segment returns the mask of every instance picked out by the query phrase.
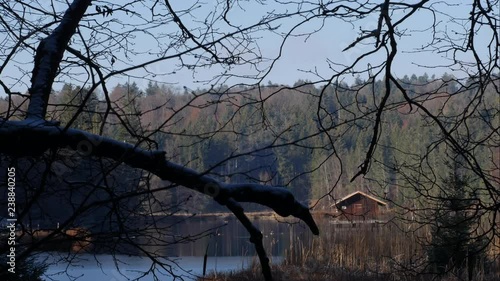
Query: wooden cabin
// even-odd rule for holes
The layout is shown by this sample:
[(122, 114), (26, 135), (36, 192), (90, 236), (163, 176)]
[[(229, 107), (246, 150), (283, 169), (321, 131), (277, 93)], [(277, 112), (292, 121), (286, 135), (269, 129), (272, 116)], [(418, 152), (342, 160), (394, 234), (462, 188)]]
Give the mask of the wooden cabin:
[(360, 191), (355, 192), (350, 194), (337, 201), (334, 205), (334, 212), (339, 215), (340, 220), (360, 221), (373, 220), (379, 220), (387, 208), (387, 203), (372, 196)]

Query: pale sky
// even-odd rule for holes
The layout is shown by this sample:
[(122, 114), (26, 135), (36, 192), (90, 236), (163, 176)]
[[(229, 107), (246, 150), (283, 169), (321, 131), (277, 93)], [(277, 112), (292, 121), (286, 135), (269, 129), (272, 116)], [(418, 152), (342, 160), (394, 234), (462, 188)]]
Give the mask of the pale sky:
[[(369, 45), (359, 45), (345, 52), (341, 51), (350, 44), (359, 36), (358, 32), (360, 28), (367, 30), (375, 29), (379, 15), (375, 13), (372, 17), (359, 21), (356, 27), (336, 19), (327, 19), (321, 31), (308, 37), (294, 37), (287, 40), (281, 57), (271, 72), (263, 81), (290, 85), (299, 79), (318, 80), (316, 76), (303, 72), (316, 70), (326, 79), (334, 73), (329, 67), (327, 60), (342, 64), (351, 64), (357, 56), (372, 49), (374, 45), (372, 39)], [(408, 53), (432, 41), (430, 29), (432, 22), (432, 15), (429, 11), (421, 10), (403, 26), (401, 26), (400, 31), (406, 30), (406, 35), (399, 38), (398, 47), (400, 51), (394, 63), (396, 74), (401, 77), (413, 74), (421, 75), (425, 72), (439, 76), (445, 72), (460, 74), (448, 68), (438, 68), (432, 69), (419, 67), (418, 65), (445, 65), (447, 61), (442, 58), (451, 54), (443, 53)], [(207, 87), (202, 83), (197, 83), (196, 80), (204, 80), (221, 70), (216, 67), (197, 70), (195, 74), (190, 70), (177, 71), (174, 75), (153, 78), (163, 82), (168, 83), (180, 88), (184, 86), (193, 89)], [(243, 10), (236, 10), (228, 16), (230, 21), (242, 25), (253, 22), (261, 17), (266, 10), (251, 2), (241, 2), (246, 5)], [(264, 57), (275, 57), (278, 53), (280, 41), (278, 36), (267, 33), (262, 35), (258, 42)], [(468, 22), (450, 22), (446, 15), (436, 13), (435, 15), (440, 23), (438, 28), (450, 30), (463, 31), (460, 25)], [(170, 62), (164, 62), (147, 68), (155, 72), (171, 72), (178, 60), (174, 60)], [(466, 17), (470, 5), (457, 7), (447, 6), (445, 11), (458, 17)], [(365, 69), (368, 64), (375, 65), (386, 56), (382, 53), (360, 63), (358, 69)], [(7, 82), (12, 81), (6, 76), (19, 77), (19, 72), (13, 67), (9, 67), (0, 74), (3, 81)], [(308, 23), (297, 30), (297, 32), (308, 31), (319, 28), (322, 23), (319, 19)], [(146, 40), (137, 40), (135, 47), (138, 50), (148, 50), (154, 43)], [(27, 63), (20, 66), (31, 71), (33, 65), (29, 63), (32, 59), (28, 54), (17, 59)], [(243, 74), (253, 70), (247, 68), (237, 68), (232, 70), (234, 74)], [(110, 80), (109, 85), (126, 82), (125, 78), (117, 78)], [(12, 90), (24, 92), (28, 89), (26, 85), (16, 85)], [(133, 79), (141, 88), (145, 88), (149, 81)], [(281, 28), (289, 28), (291, 21), (283, 21)], [(345, 75), (345, 81), (349, 83), (355, 78), (351, 75)], [(138, 76), (142, 76), (146, 73), (142, 70), (131, 73)], [(145, 58), (139, 57), (132, 58), (139, 63)], [(396, 13), (391, 17), (395, 19), (400, 18), (401, 14)], [(464, 1), (447, 1), (447, 3), (458, 3)], [(114, 69), (118, 69), (122, 66), (117, 63)], [(23, 82), (28, 83), (28, 77), (24, 77)], [(265, 8), (274, 9), (273, 5), (269, 5)], [(242, 82), (236, 79), (228, 82)], [(115, 17), (123, 16), (116, 12)], [(173, 4), (186, 3), (174, 1)], [(180, 5), (173, 8), (181, 10)], [(444, 7), (442, 3), (435, 7)], [(185, 24), (193, 24), (189, 20)], [(0, 90), (0, 96), (5, 94)]]

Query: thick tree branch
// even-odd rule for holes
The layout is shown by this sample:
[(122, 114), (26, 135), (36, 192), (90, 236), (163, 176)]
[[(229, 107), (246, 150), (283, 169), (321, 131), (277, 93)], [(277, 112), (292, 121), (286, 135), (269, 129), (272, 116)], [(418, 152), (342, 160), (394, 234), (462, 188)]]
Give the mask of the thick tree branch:
[[(91, 0), (74, 0), (66, 11), (59, 25), (44, 39), (40, 43), (36, 51), (30, 91), (30, 100), (26, 120), (22, 121), (11, 121), (3, 120), (0, 124), (0, 153), (4, 153), (15, 157), (40, 155), (49, 149), (69, 148), (85, 156), (93, 156), (101, 158), (107, 158), (127, 164), (131, 167), (146, 170), (161, 178), (211, 196), (219, 203), (228, 207), (244, 225), (251, 235), (251, 241), (254, 243), (260, 259), (265, 280), (272, 280), (268, 259), (262, 244), (262, 235), (246, 216), (238, 202), (252, 202), (269, 207), (282, 216), (292, 215), (304, 221), (314, 234), (319, 234), (318, 228), (307, 207), (295, 200), (294, 196), (286, 188), (272, 187), (255, 184), (226, 184), (218, 181), (206, 175), (173, 163), (165, 159), (165, 151), (149, 151), (127, 143), (77, 130), (60, 127), (58, 124), (45, 121), (49, 97), (51, 93), (54, 80), (56, 76), (65, 51), (71, 38), (75, 32), (87, 8), (91, 5)], [(199, 42), (187, 31), (169, 5), (176, 23), (180, 25), (184, 32), (200, 46)]]
[(254, 226), (247, 216), (245, 215), (244, 210), (240, 205), (240, 204), (232, 199), (229, 199), (226, 203), (227, 207), (228, 207), (247, 230), (251, 234), (250, 242), (254, 244), (257, 252), (262, 269), (263, 275), (266, 281), (273, 281), (270, 265), (269, 267), (269, 259), (263, 246), (262, 239), (263, 238), (262, 234), (258, 228)]
[(91, 4), (91, 0), (75, 0), (66, 11), (61, 22), (53, 32), (40, 42), (36, 52), (31, 81), (30, 96), (30, 102), (27, 114), (27, 119), (44, 119), (46, 114), (48, 102), (54, 80), (57, 74), (65, 49), (68, 44), (70, 39), (75, 32), (87, 8)]
[(37, 156), (48, 149), (69, 148), (76, 151), (82, 155), (109, 158), (126, 164), (132, 167), (149, 171), (161, 178), (211, 196), (219, 203), (225, 205), (231, 200), (239, 202), (251, 202), (263, 205), (272, 209), (281, 216), (285, 217), (291, 215), (304, 221), (314, 234), (319, 234), (318, 228), (308, 208), (296, 200), (289, 190), (279, 187), (274, 187), (255, 184), (226, 184), (188, 168), (173, 163), (165, 159), (165, 151), (152, 151), (139, 148), (133, 145), (108, 138), (91, 134), (82, 130), (69, 129), (65, 131), (63, 127), (47, 125), (44, 121), (23, 120), (25, 121), (6, 121), (0, 128), (0, 153), (16, 156)]

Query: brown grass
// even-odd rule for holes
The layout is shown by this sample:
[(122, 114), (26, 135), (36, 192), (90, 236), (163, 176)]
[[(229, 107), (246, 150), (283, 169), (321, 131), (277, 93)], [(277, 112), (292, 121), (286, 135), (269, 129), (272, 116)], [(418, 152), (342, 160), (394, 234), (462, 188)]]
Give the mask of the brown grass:
[[(388, 280), (386, 277), (356, 273), (339, 270), (323, 270), (321, 271), (313, 268), (285, 265), (280, 265), (278, 266), (273, 266), (272, 269), (274, 281), (384, 281)], [(197, 279), (201, 281), (248, 281), (263, 280), (259, 265), (255, 265), (251, 268), (246, 270), (235, 272), (212, 274), (205, 278)]]
[[(435, 275), (428, 274), (426, 249), (422, 246), (422, 242), (430, 238), (429, 228), (425, 227), (412, 231), (406, 231), (408, 226), (403, 230), (395, 224), (334, 224), (328, 221), (321, 221), (322, 234), (312, 239), (303, 233), (291, 234), (294, 239), (285, 254), (283, 264), (272, 266), (274, 279), (278, 281), (361, 281), (404, 280), (413, 281), (436, 280), (447, 281), (468, 280), (464, 277), (460, 278), (453, 272), (437, 280)], [(219, 274), (213, 274), (206, 278), (198, 280), (229, 281), (263, 280), (259, 265), (254, 265), (250, 268), (242, 271)], [(494, 257), (489, 270), (482, 266), (475, 272), (473, 280), (498, 280), (500, 269), (495, 262), (499, 257)]]

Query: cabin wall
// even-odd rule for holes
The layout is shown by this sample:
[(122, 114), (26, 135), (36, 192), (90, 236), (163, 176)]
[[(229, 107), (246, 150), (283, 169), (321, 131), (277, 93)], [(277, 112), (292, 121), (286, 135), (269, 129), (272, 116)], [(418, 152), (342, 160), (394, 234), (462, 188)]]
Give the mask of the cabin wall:
[(380, 216), (380, 211), (379, 204), (375, 201), (363, 196), (359, 195), (355, 195), (351, 198), (349, 198), (342, 202), (340, 206), (341, 210), (339, 211), (343, 212), (341, 219), (356, 220), (369, 220), (376, 219)]

